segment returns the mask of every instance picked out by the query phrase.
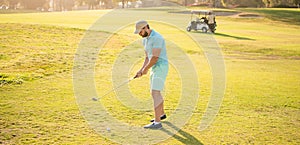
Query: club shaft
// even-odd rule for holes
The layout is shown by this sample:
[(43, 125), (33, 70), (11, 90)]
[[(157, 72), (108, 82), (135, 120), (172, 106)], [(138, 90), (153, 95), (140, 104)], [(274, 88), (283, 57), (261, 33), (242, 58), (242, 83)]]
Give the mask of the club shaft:
[(122, 83), (116, 87), (112, 89), (106, 93), (100, 98), (102, 98), (107, 95), (114, 91), (115, 90), (130, 82), (130, 81), (134, 79), (133, 77), (132, 79), (130, 79)]

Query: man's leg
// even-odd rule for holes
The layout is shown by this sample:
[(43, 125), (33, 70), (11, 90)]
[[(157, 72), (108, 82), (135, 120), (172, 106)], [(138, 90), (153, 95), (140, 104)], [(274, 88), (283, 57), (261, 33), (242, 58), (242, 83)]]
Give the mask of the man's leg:
[(164, 101), (162, 96), (160, 92), (161, 91), (156, 90), (152, 90), (151, 93), (152, 96), (154, 101), (154, 105), (155, 117), (155, 122), (159, 122), (161, 121), (160, 116), (163, 115), (164, 115), (164, 108), (163, 103)]

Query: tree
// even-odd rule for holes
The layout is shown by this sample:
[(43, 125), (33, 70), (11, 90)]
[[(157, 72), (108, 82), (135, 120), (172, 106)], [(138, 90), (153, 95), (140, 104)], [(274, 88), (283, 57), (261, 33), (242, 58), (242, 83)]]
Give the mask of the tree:
[(74, 0), (64, 0), (63, 2), (63, 6), (65, 10), (72, 10), (72, 8), (74, 5)]
[(222, 7), (222, 5), (221, 0), (209, 0), (209, 3), (211, 3), (213, 7), (214, 7), (219, 8), (217, 7)]
[(299, 9), (300, 7), (300, 0), (293, 0), (293, 3), (297, 6), (298, 6)]
[(0, 6), (6, 3), (6, 0), (0, 0)]
[(295, 6), (296, 3), (299, 3), (299, 0), (263, 0), (264, 4), (268, 7), (272, 7), (283, 6)]
[(104, 0), (105, 6), (105, 8), (109, 9), (113, 8), (113, 0)]
[(26, 9), (35, 9), (39, 7), (43, 7), (43, 6), (46, 2), (46, 0), (20, 0), (20, 1)]
[(6, 2), (10, 5), (8, 6), (14, 9), (18, 8), (17, 7), (17, 4), (22, 1), (20, 0), (7, 0)]
[(95, 9), (96, 9), (98, 4), (99, 4), (99, 0), (88, 0), (87, 3), (90, 10)]

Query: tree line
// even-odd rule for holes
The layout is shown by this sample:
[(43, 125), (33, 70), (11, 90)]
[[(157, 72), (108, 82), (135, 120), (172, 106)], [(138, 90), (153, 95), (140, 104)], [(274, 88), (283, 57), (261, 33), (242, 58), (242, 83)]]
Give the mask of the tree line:
[[(72, 10), (73, 7), (76, 6), (88, 5), (88, 8), (91, 9), (96, 9), (97, 6), (101, 3), (106, 4), (106, 6), (107, 6), (112, 3), (112, 0), (0, 0), (0, 6), (3, 5), (9, 6), (9, 8), (14, 9), (20, 8), (25, 9), (33, 9), (42, 8), (47, 10), (51, 8), (52, 8), (57, 11), (66, 10)], [(110, 7), (105, 7), (108, 8), (112, 8)]]
[[(4, 5), (8, 6), (12, 9), (22, 8), (25, 9), (33, 9), (42, 8), (46, 10), (52, 9), (57, 11), (64, 10), (71, 10), (75, 6), (87, 5), (89, 10), (90, 9), (98, 9), (100, 4), (106, 5), (102, 8), (113, 8), (113, 3), (122, 2), (123, 4), (130, 1), (137, 1), (135, 0), (0, 0), (0, 6)], [(206, 3), (208, 5), (206, 6), (217, 7), (225, 7), (229, 8), (236, 7), (295, 7), (300, 6), (300, 0), (179, 0), (175, 0), (178, 4), (182, 5), (186, 5), (193, 4), (197, 1), (198, 2)], [(165, 1), (170, 1), (174, 2), (174, 0), (167, 0)]]
[[(300, 0), (198, 0), (198, 4), (203, 6), (218, 7), (232, 8), (239, 7), (300, 7)], [(183, 0), (185, 1), (178, 0), (178, 2), (181, 1), (183, 5), (189, 5), (193, 4), (195, 0)]]
[[(299, 5), (300, 4), (300, 0), (221, 0), (222, 5), (225, 7), (235, 6), (240, 7), (294, 7)], [(219, 1), (217, 0), (210, 0), (213, 2)]]

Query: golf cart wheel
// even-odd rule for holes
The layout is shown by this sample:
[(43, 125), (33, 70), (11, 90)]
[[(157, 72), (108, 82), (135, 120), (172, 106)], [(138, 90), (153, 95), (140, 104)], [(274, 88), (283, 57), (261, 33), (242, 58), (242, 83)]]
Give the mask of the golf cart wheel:
[(186, 31), (187, 30), (189, 33), (191, 31), (191, 27), (187, 27)]
[(203, 27), (202, 30), (202, 32), (207, 33), (208, 29), (207, 31), (207, 28)]

